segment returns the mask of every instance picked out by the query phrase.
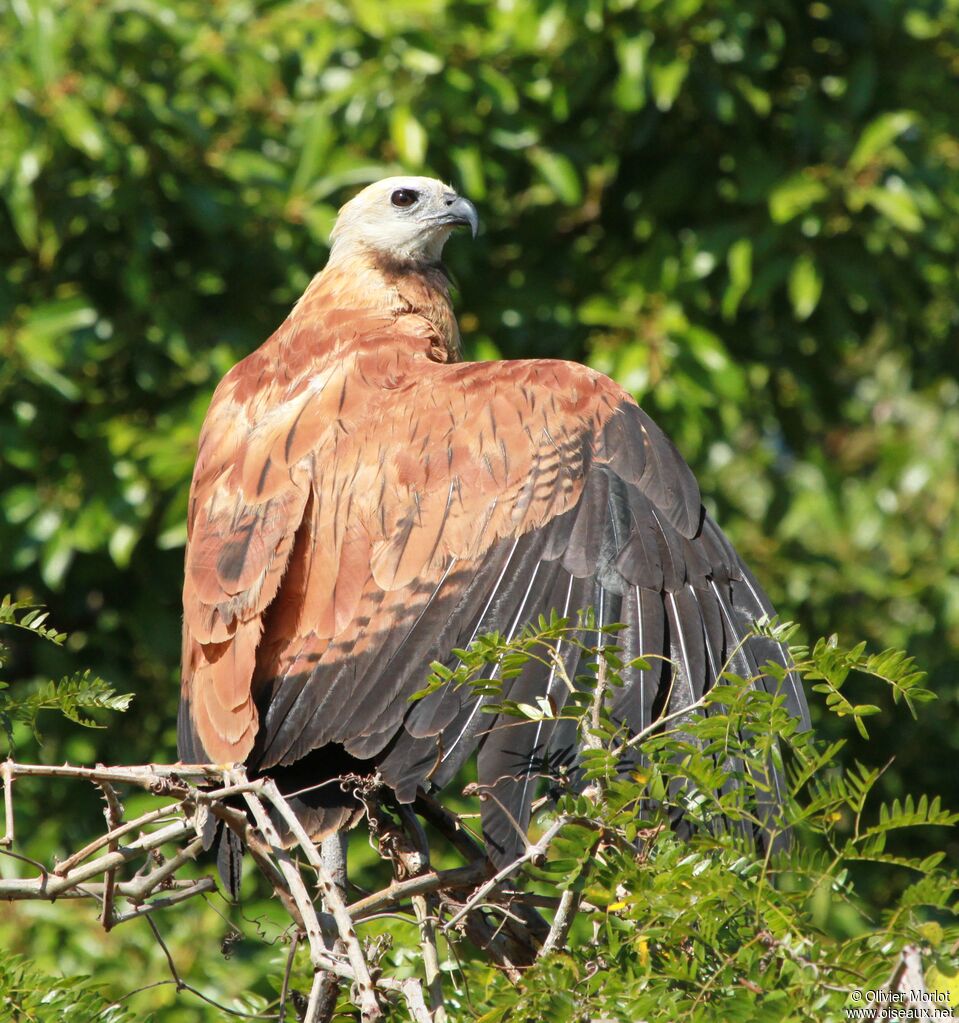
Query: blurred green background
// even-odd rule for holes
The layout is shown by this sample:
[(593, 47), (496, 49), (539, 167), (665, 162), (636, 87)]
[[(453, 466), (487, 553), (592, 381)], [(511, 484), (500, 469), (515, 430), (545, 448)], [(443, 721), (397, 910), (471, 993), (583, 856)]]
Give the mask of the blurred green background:
[[(582, 0), (259, 2), (251, 0), (9, 0), (0, 6), (0, 588), (51, 605), (55, 624), (73, 633), (67, 651), (20, 645), (13, 675), (27, 679), (91, 667), (136, 701), (106, 734), (50, 725), (44, 746), (18, 745), (21, 759), (136, 762), (174, 759), (183, 527), (196, 438), (213, 386), (228, 368), (268, 336), (324, 261), (335, 210), (360, 185), (392, 172), (425, 172), (448, 180), (479, 207), (485, 228), (475, 245), (457, 237), (447, 249), (468, 358), (558, 357), (584, 360), (622, 381), (673, 437), (699, 476), (707, 501), (786, 617), (799, 621), (808, 639), (836, 631), (846, 640), (906, 648), (927, 671), (941, 702), (917, 724), (889, 706), (851, 753), (890, 766), (886, 793), (937, 792), (958, 806), (959, 533), (952, 522), (959, 497), (959, 5), (956, 1)], [(0, 914), (0, 942), (61, 972), (93, 971), (116, 993), (164, 976), (163, 959), (145, 926), (99, 937), (89, 910), (20, 906)], [(42, 859), (78, 843), (99, 812), (94, 794), (69, 786), (45, 791), (20, 831)], [(282, 951), (247, 942), (192, 981), (227, 998), (249, 989)], [(172, 943), (188, 959), (227, 931), (214, 910), (168, 915)], [(169, 1022), (220, 1018), (196, 1000), (160, 987), (131, 1002)], [(878, 909), (900, 881), (888, 870), (869, 882)]]

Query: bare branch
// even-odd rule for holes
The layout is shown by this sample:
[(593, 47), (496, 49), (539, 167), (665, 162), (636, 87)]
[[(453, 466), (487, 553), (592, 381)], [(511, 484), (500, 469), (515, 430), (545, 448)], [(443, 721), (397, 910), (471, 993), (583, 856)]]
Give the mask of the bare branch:
[(300, 934), (294, 931), (291, 941), (286, 963), (280, 996), (277, 1016), (279, 1021), (285, 1021), (286, 1007), (289, 992), (289, 986), (292, 969), (296, 953), (300, 939)]
[(403, 996), (407, 1003), (412, 1019), (417, 1023), (432, 1023), (432, 1018), (424, 998), (421, 984), (414, 978), (399, 980), (391, 978), (382, 978), (379, 985), (385, 990), (397, 992)]
[[(353, 922), (340, 891), (325, 865), (319, 851), (304, 830), (298, 819), (271, 779), (263, 779), (261, 792), (263, 796), (279, 813), (304, 852), (310, 865), (316, 870), (325, 904), (335, 919), (340, 938), (344, 943), (353, 973), (364, 1023), (381, 1018), (382, 1013), (376, 999), (374, 986), (361, 948), (353, 927)], [(246, 798), (251, 807), (260, 800), (249, 793)], [(261, 822), (257, 819), (258, 826), (263, 830)]]
[[(216, 882), (211, 878), (201, 878), (193, 884), (187, 883), (184, 887), (170, 895), (155, 899), (142, 905), (138, 909), (115, 915), (113, 920), (114, 926), (174, 905), (190, 898), (216, 890)], [(123, 895), (122, 885), (117, 885), (117, 892)]]
[(514, 861), (505, 867), (477, 889), (466, 904), (444, 925), (444, 930), (449, 931), (474, 908), (486, 899), (487, 895), (500, 883), (527, 863), (532, 862), (543, 857), (546, 853), (550, 844), (559, 832), (570, 822), (570, 818), (563, 816), (557, 818), (543, 834), (537, 842), (528, 845), (524, 853)]
[[(44, 889), (44, 878), (0, 879), (0, 901), (12, 901), (36, 900), (53, 901)], [(91, 898), (99, 900), (103, 898), (105, 885), (101, 882), (80, 882), (77, 886), (68, 888), (54, 897), (58, 900)], [(115, 895), (122, 897), (142, 900), (140, 881), (118, 882), (115, 887)], [(210, 882), (202, 891), (214, 890), (216, 886), (212, 878), (205, 878), (198, 881), (174, 881), (169, 886), (172, 891), (189, 888), (204, 882)]]
[(132, 861), (144, 853), (168, 843), (177, 841), (195, 830), (191, 822), (181, 819), (160, 830), (145, 835), (130, 845), (119, 848), (73, 870), (64, 876), (49, 875), (42, 881), (41, 890), (44, 895), (52, 900), (68, 889), (110, 869)]
[(5, 812), (5, 832), (0, 842), (0, 847), (7, 847), (13, 844), (15, 836), (14, 811), (12, 789), (13, 775), (11, 763), (8, 759), (0, 768), (0, 774), (3, 780), (4, 806)]
[[(121, 824), (123, 816), (123, 806), (114, 788), (109, 782), (102, 781), (98, 783), (103, 793), (106, 804), (104, 812), (108, 830), (113, 831)], [(105, 874), (105, 884), (103, 900), (101, 910), (101, 922), (104, 929), (108, 931), (112, 928), (114, 920), (114, 892), (116, 880), (116, 867), (110, 867)], [(114, 853), (118, 848), (116, 838), (109, 841), (109, 849)]]
[[(411, 900), (420, 930), (424, 970), (429, 1000), (430, 1017), (434, 1023), (446, 1023), (447, 1016), (445, 1008), (435, 929), (435, 900), (423, 892), (413, 895)], [(415, 862), (411, 862), (417, 873), (427, 872), (430, 864), (429, 844), (425, 833), (415, 813), (407, 806), (400, 805), (400, 815), (407, 833), (416, 850)]]
[(433, 825), (454, 847), (468, 863), (487, 859), (486, 850), (479, 842), (475, 840), (470, 832), (463, 824), (461, 818), (453, 814), (439, 803), (433, 796), (420, 791), (417, 796), (415, 807), (429, 823)]
[(547, 937), (540, 951), (539, 956), (544, 956), (564, 946), (579, 903), (578, 894), (571, 889), (567, 889), (562, 894)]
[[(524, 864), (542, 855), (566, 818), (556, 822), (518, 861), (494, 876), (484, 849), (459, 818), (428, 796), (420, 796), (415, 807), (467, 862), (463, 866), (441, 871), (431, 870), (429, 840), (412, 808), (391, 806), (389, 812), (401, 814), (402, 832), (383, 817), (382, 855), (392, 857), (395, 871), (392, 883), (347, 905), (342, 886), (346, 878), (328, 854), (314, 844), (271, 779), (249, 779), (242, 767), (203, 765), (159, 765), (75, 767), (22, 764), (9, 760), (0, 765), (5, 802), (5, 847), (0, 844), (0, 854), (31, 865), (37, 875), (0, 879), (0, 900), (96, 899), (103, 926), (108, 929), (144, 917), (166, 956), (172, 980), (164, 981), (236, 1017), (278, 1019), (275, 1008), (268, 1017), (223, 1006), (192, 986), (180, 975), (155, 919), (157, 913), (217, 889), (213, 877), (179, 877), (214, 838), (210, 815), (236, 835), (299, 929), (288, 956), (279, 1003), (279, 1019), (287, 1012), (297, 943), (306, 938), (314, 971), (304, 1023), (327, 1023), (335, 1011), (340, 982), (348, 982), (364, 1023), (382, 1021), (388, 1000), (402, 998), (415, 1023), (446, 1023), (438, 933), (441, 912), (456, 913), (443, 930), (447, 933), (466, 918), (466, 932), (514, 982), (546, 935), (547, 925), (532, 907), (545, 902), (501, 883)], [(52, 868), (10, 848), (15, 839), (14, 781), (19, 777), (66, 778), (98, 786), (104, 793), (106, 829)], [(419, 927), (425, 979), (383, 977), (368, 961), (354, 927), (389, 909), (411, 907)], [(131, 820), (123, 820), (122, 786), (141, 788), (156, 796), (161, 804)], [(328, 914), (321, 911), (306, 869), (313, 871)], [(481, 885), (462, 907), (459, 900), (477, 885)], [(246, 804), (243, 810), (228, 800), (239, 795)]]
[(354, 921), (358, 922), (384, 910), (400, 904), (406, 899), (418, 895), (473, 887), (488, 875), (487, 860), (452, 869), (425, 873), (402, 881), (395, 881), (387, 888), (350, 904), (349, 911)]
[(139, 901), (169, 878), (184, 864), (196, 858), (202, 850), (203, 842), (202, 838), (197, 837), (173, 857), (169, 859), (155, 870), (145, 875), (130, 887), (129, 897), (135, 902)]
[(235, 1017), (247, 1019), (268, 1019), (273, 1018), (257, 1013), (248, 1013), (231, 1008), (209, 997), (182, 979), (178, 971), (171, 953), (156, 924), (151, 918), (147, 916), (147, 922), (163, 952), (167, 961), (173, 981), (178, 991), (187, 991), (214, 1007)]
[(171, 817), (182, 805), (182, 800), (177, 802), (146, 813), (132, 821), (125, 822), (92, 841), (78, 851), (59, 863), (53, 872), (58, 875), (63, 876), (99, 849), (138, 829), (162, 819)]

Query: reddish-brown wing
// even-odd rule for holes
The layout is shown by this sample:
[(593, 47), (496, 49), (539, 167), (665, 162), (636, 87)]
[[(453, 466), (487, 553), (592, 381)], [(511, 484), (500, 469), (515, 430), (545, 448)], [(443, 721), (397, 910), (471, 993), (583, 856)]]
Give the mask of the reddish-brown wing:
[[(216, 393), (202, 433), (191, 498), (184, 592), (184, 688), (197, 745), (185, 752), (218, 760), (242, 760), (250, 753), (258, 724), (253, 681), (302, 676), (305, 668), (359, 655), (374, 635), (380, 641), (446, 572), (452, 558), (464, 568), (450, 571), (448, 589), (499, 540), (536, 529), (577, 502), (595, 434), (624, 396), (606, 378), (571, 364), (545, 363), (441, 366), (421, 358), (403, 374), (379, 348), (314, 365), (292, 382), (272, 375), (267, 355), (260, 351), (229, 374)], [(286, 742), (301, 752), (323, 743), (357, 738), (317, 723), (299, 743)], [(375, 705), (355, 709), (354, 723), (370, 718), (362, 727), (393, 727), (377, 715), (399, 695), (379, 691)], [(332, 697), (319, 676), (309, 689), (312, 704)], [(282, 749), (267, 759), (288, 759), (289, 749)], [(390, 339), (403, 352), (403, 338)]]
[[(249, 755), (257, 731), (258, 715), (251, 687), (256, 661), (269, 646), (269, 635), (263, 637), (263, 615), (275, 600), (283, 576), (296, 574), (289, 562), (295, 539), (316, 484), (318, 453), (336, 453), (338, 443), (352, 427), (344, 407), (347, 390), (369, 393), (371, 387), (355, 373), (357, 354), (348, 348), (358, 331), (382, 351), (394, 336), (423, 348), (423, 339), (396, 333), (396, 317), (332, 312), (325, 315), (291, 316), (266, 344), (232, 369), (216, 390), (202, 430), (190, 497), (183, 600), (184, 618), (179, 746), (182, 759), (239, 762)], [(334, 580), (343, 538), (342, 522), (331, 523), (328, 516), (318, 525), (313, 574), (315, 589)], [(354, 420), (363, 399), (358, 392), (351, 399)], [(386, 358), (383, 371), (397, 371)]]
[[(592, 605), (602, 624), (625, 621), (621, 641), (630, 655), (655, 654), (654, 666), (629, 676), (613, 710), (632, 731), (663, 711), (692, 704), (712, 683), (730, 655), (745, 678), (755, 676), (765, 656), (783, 656), (773, 645), (744, 641), (751, 622), (771, 608), (718, 529), (703, 514), (696, 482), (673, 446), (627, 395), (607, 378), (578, 365), (548, 361), (441, 365), (415, 355), (393, 365), (405, 349), (394, 344), (354, 349), (288, 385), (280, 398), (267, 387), (239, 411), (228, 383), (215, 402), (204, 436), (191, 511), (192, 530), (187, 559), (183, 751), (220, 760), (248, 758), (256, 768), (295, 764), (316, 750), (330, 750), (330, 774), (344, 768), (343, 756), (373, 762), (405, 800), (426, 780), (446, 781), (469, 752), (480, 746), (480, 780), (493, 796), (484, 805), (484, 830), (496, 858), (509, 858), (519, 844), (536, 776), (550, 772), (552, 756), (575, 758), (575, 739), (550, 723), (491, 721), (468, 693), (444, 691), (411, 706), (431, 663), (493, 628), (510, 636), (551, 608), (565, 615)], [(536, 662), (508, 685), (510, 699), (561, 705), (566, 697), (552, 672)], [(569, 643), (556, 651), (572, 677), (579, 654)], [(340, 824), (327, 799), (313, 830)], [(806, 711), (797, 688), (789, 695), (798, 717)]]

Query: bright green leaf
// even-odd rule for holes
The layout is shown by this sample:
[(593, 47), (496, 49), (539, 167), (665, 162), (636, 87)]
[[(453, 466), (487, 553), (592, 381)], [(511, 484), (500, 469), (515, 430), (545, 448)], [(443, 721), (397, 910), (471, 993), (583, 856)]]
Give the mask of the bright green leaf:
[(428, 144), (428, 137), (426, 131), (407, 106), (395, 108), (390, 120), (390, 136), (402, 161), (411, 168), (419, 169), (423, 166)]
[(528, 152), (530, 160), (561, 202), (571, 206), (579, 204), (582, 199), (582, 187), (576, 169), (571, 161), (561, 154), (536, 146)]
[(865, 127), (849, 160), (849, 169), (856, 173), (880, 156), (898, 137), (915, 123), (915, 115), (907, 111), (885, 113), (878, 116)]
[(811, 176), (809, 171), (803, 171), (783, 181), (773, 188), (768, 197), (770, 215), (776, 223), (786, 223), (807, 210), (828, 195), (828, 190), (824, 182)]
[(800, 321), (806, 320), (815, 310), (822, 294), (823, 286), (822, 278), (813, 259), (807, 255), (802, 255), (795, 261), (788, 282), (788, 293), (796, 319)]

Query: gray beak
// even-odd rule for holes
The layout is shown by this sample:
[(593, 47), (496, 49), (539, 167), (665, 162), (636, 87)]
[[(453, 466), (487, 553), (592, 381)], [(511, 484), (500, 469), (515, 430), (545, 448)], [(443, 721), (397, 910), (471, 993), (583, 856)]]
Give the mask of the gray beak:
[(462, 197), (446, 200), (447, 208), (444, 218), (445, 222), (458, 226), (469, 226), (473, 239), (478, 234), (479, 220), (476, 208), (470, 201)]

